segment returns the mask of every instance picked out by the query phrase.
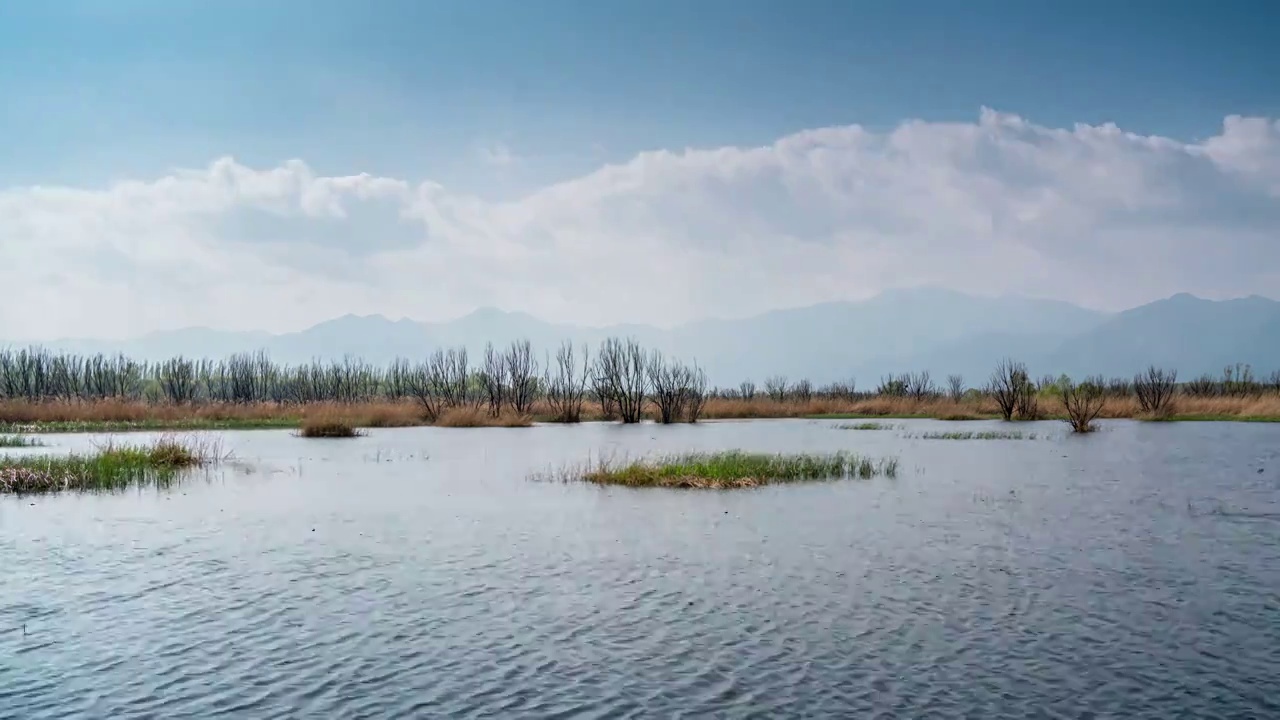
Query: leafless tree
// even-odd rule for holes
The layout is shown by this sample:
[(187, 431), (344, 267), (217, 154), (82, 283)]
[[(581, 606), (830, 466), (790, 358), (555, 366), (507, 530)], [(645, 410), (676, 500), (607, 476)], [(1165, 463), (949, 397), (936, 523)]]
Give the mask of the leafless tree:
[(707, 380), (705, 372), (695, 363), (692, 367), (686, 369), (684, 393), (686, 397), (685, 404), (686, 420), (690, 423), (696, 423), (701, 418), (707, 399)]
[(1142, 411), (1153, 415), (1160, 416), (1168, 414), (1175, 391), (1177, 374), (1176, 370), (1165, 370), (1150, 366), (1145, 372), (1137, 374), (1133, 381), (1134, 391)]
[(1111, 396), (1120, 398), (1132, 396), (1134, 389), (1130, 381), (1124, 378), (1112, 378), (1105, 383), (1105, 392)]
[(783, 402), (786, 398), (789, 387), (787, 377), (779, 375), (774, 375), (765, 379), (765, 390), (770, 399), (776, 402)]
[(679, 362), (666, 360), (661, 353), (655, 350), (647, 358), (646, 372), (653, 403), (658, 407), (659, 420), (663, 425), (678, 422), (683, 412), (685, 399), (684, 386), (684, 368)]
[(808, 403), (813, 398), (813, 391), (811, 382), (807, 379), (801, 379), (795, 383), (791, 388), (791, 393), (795, 399), (802, 403)]
[(554, 362), (547, 361), (543, 382), (545, 395), (553, 417), (557, 422), (568, 423), (578, 423), (581, 418), (583, 404), (591, 374), (587, 347), (583, 345), (581, 349), (581, 360), (579, 364), (572, 342), (565, 340), (557, 351)]
[(532, 408), (537, 386), (538, 366), (533, 354), (531, 342), (526, 339), (513, 342), (506, 352), (505, 358), (506, 374), (509, 390), (508, 394), (510, 402), (517, 413), (523, 415), (528, 414)]
[(1189, 396), (1196, 397), (1213, 397), (1221, 394), (1221, 386), (1217, 380), (1212, 376), (1208, 374), (1204, 374), (1186, 383), (1183, 388), (1184, 392)]
[(495, 349), (492, 343), (487, 343), (484, 352), (484, 362), (480, 375), (480, 379), (487, 401), (489, 414), (493, 417), (499, 417), (505, 401), (508, 389), (506, 358)]
[(616, 338), (609, 338), (602, 343), (596, 359), (594, 375), (602, 402), (612, 402), (624, 423), (638, 423), (641, 419), (649, 387), (646, 370), (647, 360), (645, 350), (632, 338), (624, 342)]
[(1222, 389), (1224, 394), (1235, 397), (1245, 397), (1258, 393), (1258, 386), (1254, 378), (1251, 365), (1238, 363), (1233, 367), (1228, 365), (1223, 371)]
[(756, 393), (756, 386), (754, 382), (748, 380), (741, 383), (739, 387), (740, 398), (748, 402), (754, 400)]
[(1025, 396), (1034, 393), (1025, 365), (1007, 358), (999, 363), (988, 384), (987, 391), (993, 398), (999, 407), (1003, 418), (1007, 421), (1012, 419), (1015, 413), (1019, 413), (1026, 403)]
[(963, 399), (965, 389), (964, 386), (963, 376), (956, 374), (952, 374), (947, 376), (947, 393), (951, 400), (958, 402)]
[(937, 393), (928, 370), (915, 373), (909, 373), (905, 376), (905, 392), (907, 396), (917, 401), (921, 401), (935, 397)]
[(1279, 369), (1272, 372), (1268, 377), (1267, 383), (1271, 391), (1276, 393), (1280, 393), (1280, 369)]
[(1106, 390), (1101, 377), (1086, 380), (1078, 385), (1068, 381), (1062, 386), (1062, 400), (1067, 416), (1067, 420), (1075, 433), (1091, 433), (1095, 428), (1093, 423), (1105, 406)]

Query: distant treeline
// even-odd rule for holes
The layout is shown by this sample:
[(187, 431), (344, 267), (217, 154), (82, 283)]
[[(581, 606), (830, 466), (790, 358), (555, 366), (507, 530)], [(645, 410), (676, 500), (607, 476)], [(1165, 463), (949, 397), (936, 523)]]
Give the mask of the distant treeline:
[(177, 404), (224, 403), (354, 403), (387, 400), (417, 401), (428, 420), (455, 406), (485, 408), (495, 416), (505, 410), (528, 414), (535, 401), (545, 403), (556, 420), (575, 422), (585, 402), (599, 403), (603, 415), (635, 423), (651, 405), (662, 422), (696, 421), (709, 398), (746, 401), (807, 402), (815, 399), (854, 400), (876, 397), (960, 401), (975, 397), (994, 398), (1005, 417), (1035, 416), (1038, 397), (1074, 392), (1082, 386), (1103, 397), (1136, 397), (1144, 409), (1159, 412), (1175, 394), (1202, 398), (1255, 396), (1280, 392), (1280, 369), (1260, 378), (1247, 364), (1229, 366), (1219, 375), (1178, 382), (1176, 371), (1152, 367), (1130, 378), (1088, 378), (1077, 384), (1064, 376), (1033, 379), (1023, 364), (1005, 359), (985, 382), (972, 387), (959, 375), (948, 375), (940, 384), (926, 371), (885, 376), (869, 391), (858, 391), (854, 379), (815, 387), (809, 380), (772, 376), (759, 385), (749, 379), (732, 388), (708, 388), (706, 374), (698, 365), (671, 358), (629, 339), (609, 338), (594, 351), (566, 342), (540, 358), (527, 339), (497, 349), (491, 344), (475, 359), (463, 348), (440, 349), (420, 361), (401, 359), (382, 367), (352, 357), (294, 365), (274, 363), (265, 352), (235, 354), (220, 360), (175, 358), (159, 362), (141, 362), (123, 356), (62, 354), (37, 347), (0, 351), (0, 400), (23, 400), (28, 402), (117, 400)]

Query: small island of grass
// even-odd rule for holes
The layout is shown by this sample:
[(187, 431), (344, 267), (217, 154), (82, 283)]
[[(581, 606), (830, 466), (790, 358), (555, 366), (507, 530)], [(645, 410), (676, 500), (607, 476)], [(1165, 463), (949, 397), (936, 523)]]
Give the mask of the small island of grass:
[(6, 435), (0, 434), (0, 448), (15, 448), (36, 447), (43, 446), (42, 442), (35, 438), (28, 437), (23, 435)]
[(580, 470), (569, 471), (561, 474), (561, 479), (582, 481), (596, 484), (638, 487), (694, 488), (748, 488), (767, 484), (851, 478), (895, 477), (899, 463), (896, 458), (876, 460), (847, 453), (817, 454), (774, 454), (727, 451), (710, 453), (693, 453), (645, 459), (616, 465), (608, 461), (600, 461)]
[(0, 456), (0, 493), (25, 494), (47, 493), (76, 490), (83, 491), (115, 490), (142, 484), (165, 485), (179, 477), (182, 471), (209, 464), (219, 459), (214, 446), (194, 441), (183, 441), (170, 437), (164, 437), (144, 446), (104, 446), (91, 453), (53, 456)]
[(299, 429), (298, 436), (305, 438), (352, 438), (364, 436), (366, 433), (349, 422), (342, 419), (324, 418), (306, 420)]

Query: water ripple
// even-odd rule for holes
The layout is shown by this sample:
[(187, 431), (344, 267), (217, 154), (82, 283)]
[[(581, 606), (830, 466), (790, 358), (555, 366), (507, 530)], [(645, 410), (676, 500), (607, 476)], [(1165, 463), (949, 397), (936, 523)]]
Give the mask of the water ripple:
[[(574, 717), (814, 716), (988, 718), (1123, 716), (1129, 718), (1280, 716), (1273, 678), (1280, 675), (1280, 540), (1273, 524), (1187, 508), (1221, 506), (1268, 514), (1280, 506), (1276, 484), (1252, 469), (1260, 447), (1280, 442), (1280, 429), (1215, 425), (1121, 426), (1082, 443), (912, 445), (910, 463), (929, 471), (888, 481), (761, 489), (742, 493), (651, 493), (524, 483), (527, 471), (574, 459), (607, 441), (626, 446), (812, 448), (820, 434), (804, 423), (734, 423), (633, 438), (617, 427), (493, 434), (382, 430), (367, 439), (394, 454), (430, 449), (432, 463), (368, 463), (368, 446), (312, 459), (306, 473), (263, 478), (235, 474), (170, 493), (0, 503), (0, 717)], [(299, 446), (285, 433), (228, 434), (266, 464), (289, 465)]]

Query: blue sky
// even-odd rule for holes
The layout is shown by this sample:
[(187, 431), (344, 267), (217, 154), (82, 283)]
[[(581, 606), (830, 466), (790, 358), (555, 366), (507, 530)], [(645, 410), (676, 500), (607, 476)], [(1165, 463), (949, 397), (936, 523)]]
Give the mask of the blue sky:
[[(283, 331), (353, 312), (440, 320), (490, 305), (564, 322), (670, 324), (705, 316), (740, 316), (779, 307), (867, 297), (892, 287), (934, 285), (977, 294), (1032, 294), (1114, 311), (1185, 291), (1212, 298), (1275, 293), (1280, 284), (1280, 112), (1280, 4), (1264, 2), (899, 2), (718, 0), (637, 2), (339, 0), (53, 0), (0, 3), (0, 282), (42, 312), (0, 304), (0, 337), (126, 336), (188, 325)], [(645, 284), (644, 302), (623, 287)]]
[(0, 8), (0, 136), (7, 138), (0, 183), (95, 182), (204, 163), (226, 153), (254, 165), (302, 157), (320, 172), (361, 171), (437, 181), (482, 192), (495, 189), (477, 160), (485, 147), (503, 147), (528, 159), (520, 183), (567, 177), (645, 149), (758, 144), (801, 129), (852, 123), (885, 128), (908, 118), (969, 121), (986, 105), (1052, 126), (1113, 122), (1128, 130), (1192, 139), (1216, 133), (1225, 114), (1280, 116), (1280, 53), (1274, 48), (1280, 5), (1264, 2), (895, 2), (726, 0), (622, 2), (468, 0), (464, 2), (298, 0), (246, 1), (81, 0), (9, 3)]

